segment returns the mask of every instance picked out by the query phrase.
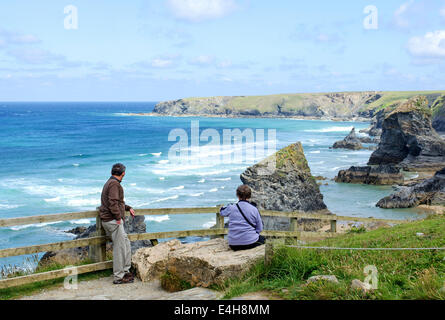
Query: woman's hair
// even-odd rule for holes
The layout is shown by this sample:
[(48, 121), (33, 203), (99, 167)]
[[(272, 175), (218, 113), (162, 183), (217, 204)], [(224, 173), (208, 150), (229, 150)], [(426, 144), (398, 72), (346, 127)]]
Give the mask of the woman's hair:
[(252, 194), (250, 187), (246, 185), (242, 185), (238, 187), (236, 192), (237, 196), (240, 200), (246, 200), (251, 198), (251, 194)]

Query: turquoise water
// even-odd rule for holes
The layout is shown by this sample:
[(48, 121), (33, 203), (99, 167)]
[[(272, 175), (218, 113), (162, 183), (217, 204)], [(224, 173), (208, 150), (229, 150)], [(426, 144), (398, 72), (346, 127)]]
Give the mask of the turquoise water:
[[(123, 182), (127, 203), (137, 208), (212, 206), (235, 201), (234, 191), (240, 183), (239, 175), (249, 166), (262, 158), (255, 156), (244, 162), (220, 163), (214, 160), (226, 152), (202, 143), (199, 164), (178, 164), (168, 160), (168, 151), (175, 142), (168, 141), (168, 134), (175, 129), (190, 131), (191, 121), (199, 121), (200, 130), (215, 129), (222, 135), (223, 129), (276, 129), (277, 150), (297, 141), (302, 141), (312, 174), (333, 178), (339, 170), (355, 165), (365, 165), (371, 154), (369, 150), (356, 151), (336, 150), (328, 149), (336, 141), (342, 139), (355, 126), (358, 130), (367, 127), (368, 123), (317, 121), (277, 119), (237, 119), (150, 117), (127, 116), (131, 112), (151, 111), (155, 103), (0, 103), (0, 137), (2, 177), (0, 181), (0, 218), (92, 210), (99, 205), (101, 188), (109, 176), (110, 167), (113, 163), (122, 162), (127, 166), (127, 174)], [(320, 187), (327, 205), (332, 212), (343, 215), (383, 218), (411, 218), (417, 215), (411, 210), (385, 210), (374, 207), (378, 200), (391, 192), (391, 187), (384, 187), (338, 184), (328, 180), (328, 185)], [(0, 248), (14, 247), (67, 240), (74, 237), (64, 232), (76, 226), (88, 226), (93, 220), (84, 219), (75, 221), (0, 228)], [(207, 228), (215, 223), (214, 214), (208, 215), (147, 217), (147, 230), (150, 232)], [(0, 260), (0, 265), (8, 263), (21, 263), (24, 257), (13, 257)], [(238, 141), (229, 148), (229, 153), (246, 145)]]

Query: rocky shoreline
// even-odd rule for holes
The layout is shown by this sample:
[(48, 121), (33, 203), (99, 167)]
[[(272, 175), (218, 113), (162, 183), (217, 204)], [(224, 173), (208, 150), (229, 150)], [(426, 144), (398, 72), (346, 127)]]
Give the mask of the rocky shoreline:
[[(412, 208), (421, 205), (441, 207), (445, 205), (445, 139), (434, 130), (432, 123), (432, 113), (427, 99), (422, 96), (416, 96), (405, 102), (393, 105), (388, 110), (380, 113), (373, 123), (370, 129), (365, 131), (369, 134), (377, 135), (382, 130), (378, 146), (369, 159), (368, 166), (362, 167), (352, 167), (347, 170), (340, 171), (335, 179), (336, 182), (387, 185), (395, 185), (396, 192), (391, 195), (380, 200), (375, 206), (382, 208)], [(402, 171), (407, 172), (418, 172), (419, 177), (405, 181)], [(432, 178), (428, 177), (432, 171), (437, 171)]]
[(199, 117), (206, 118), (216, 118), (239, 119), (283, 119), (306, 120), (322, 121), (345, 122), (357, 122), (370, 123), (371, 118), (363, 117), (344, 117), (346, 118), (331, 117), (302, 116), (266, 115), (227, 115), (223, 114), (219, 115), (203, 114), (162, 114), (150, 112), (145, 113), (126, 113), (125, 116), (134, 116), (157, 117), (166, 117), (189, 118), (195, 118)]

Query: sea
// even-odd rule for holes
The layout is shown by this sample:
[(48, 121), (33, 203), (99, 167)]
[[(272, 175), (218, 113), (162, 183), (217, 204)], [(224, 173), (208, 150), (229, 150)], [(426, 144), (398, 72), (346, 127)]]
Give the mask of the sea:
[[(131, 116), (132, 113), (151, 112), (157, 102), (137, 103), (106, 102), (96, 103), (20, 103), (0, 103), (0, 219), (59, 213), (94, 210), (99, 204), (102, 187), (110, 175), (111, 166), (118, 162), (124, 163), (128, 169), (123, 184), (126, 202), (135, 208), (157, 208), (213, 206), (236, 202), (235, 189), (241, 184), (240, 175), (245, 169), (276, 150), (298, 141), (302, 143), (312, 174), (329, 178), (319, 187), (331, 212), (345, 216), (402, 219), (414, 219), (419, 217), (419, 212), (411, 209), (381, 209), (374, 206), (378, 200), (392, 192), (392, 187), (342, 184), (329, 180), (335, 177), (339, 170), (366, 164), (372, 151), (368, 150), (355, 151), (330, 149), (334, 142), (343, 139), (354, 126), (358, 131), (370, 125), (364, 122), (339, 122), (315, 120), (277, 119)], [(70, 221), (45, 223), (0, 228), (0, 249), (63, 241), (73, 239), (75, 235), (65, 232), (78, 226), (87, 226), (95, 222), (90, 218)], [(208, 228), (215, 224), (215, 214), (198, 215), (163, 215), (146, 217), (147, 232), (201, 229)], [(237, 130), (254, 132), (255, 140), (235, 139), (221, 147), (223, 138), (218, 144), (208, 138), (208, 133), (224, 135), (225, 130)], [(0, 267), (10, 265), (29, 267), (29, 256), (0, 258)], [(187, 161), (177, 162), (178, 152), (171, 152), (178, 144), (181, 135), (188, 139), (184, 148), (189, 151)], [(230, 162), (223, 157), (244, 150), (245, 157)], [(199, 134), (198, 147), (192, 143), (193, 130)], [(265, 152), (247, 152), (252, 148)], [(188, 241), (199, 241), (191, 237)]]

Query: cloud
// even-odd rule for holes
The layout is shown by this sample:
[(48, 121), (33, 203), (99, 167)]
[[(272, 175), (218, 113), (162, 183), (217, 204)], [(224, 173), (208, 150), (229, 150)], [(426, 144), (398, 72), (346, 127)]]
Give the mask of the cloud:
[(151, 65), (152, 67), (159, 68), (164, 68), (171, 67), (174, 63), (174, 61), (172, 59), (168, 59), (156, 58), (152, 60)]
[(26, 47), (28, 48), (23, 48), (15, 49), (8, 51), (8, 54), (16, 58), (20, 62), (31, 64), (44, 64), (56, 62), (65, 62), (65, 57), (61, 55), (54, 54), (48, 51), (42, 49), (36, 48), (30, 48)]
[(445, 7), (442, 7), (440, 10), (440, 16), (443, 18), (445, 18)]
[(215, 60), (216, 59), (212, 56), (205, 55), (201, 55), (199, 56), (194, 58), (189, 61), (189, 62), (191, 65), (204, 66), (208, 66), (213, 64)]
[(335, 32), (325, 31), (321, 28), (332, 30), (332, 28), (328, 26), (308, 26), (303, 24), (299, 24), (295, 31), (291, 33), (290, 38), (294, 41), (306, 40), (311, 41), (318, 44), (325, 43), (338, 43), (343, 41), (342, 37), (340, 36), (340, 32)]
[(406, 14), (414, 2), (414, 0), (410, 0), (410, 1), (404, 3), (395, 11), (394, 16), (394, 24), (398, 27), (402, 28), (406, 28), (409, 27), (409, 22), (406, 17)]
[(420, 58), (438, 59), (445, 58), (445, 30), (438, 30), (436, 31), (427, 33), (423, 36), (419, 37), (412, 37), (409, 41), (407, 47), (410, 54), (415, 57)]
[(215, 19), (220, 18), (234, 11), (237, 7), (234, 0), (167, 0), (167, 6), (176, 17), (180, 19), (189, 21), (193, 22), (197, 22), (205, 20)]
[(169, 68), (176, 67), (181, 59), (181, 56), (178, 54), (171, 54), (169, 55), (162, 55), (156, 56), (154, 57), (150, 60), (141, 61), (133, 63), (127, 66), (128, 67), (132, 70), (136, 69), (139, 70), (144, 69), (142, 70), (159, 69), (165, 69)]
[(5, 47), (13, 45), (23, 45), (36, 44), (41, 42), (41, 40), (35, 36), (31, 34), (23, 34), (2, 29), (0, 29), (0, 47)]

